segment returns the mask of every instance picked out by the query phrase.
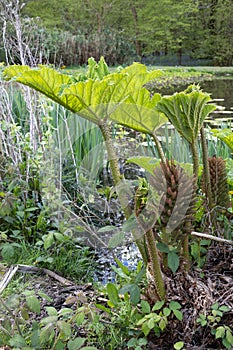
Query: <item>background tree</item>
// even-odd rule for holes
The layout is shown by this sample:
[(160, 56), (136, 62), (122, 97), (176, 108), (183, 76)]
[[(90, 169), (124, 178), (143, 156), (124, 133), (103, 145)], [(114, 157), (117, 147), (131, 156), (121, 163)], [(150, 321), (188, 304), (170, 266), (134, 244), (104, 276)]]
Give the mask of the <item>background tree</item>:
[(196, 3), (186, 0), (182, 2), (176, 2), (173, 0), (166, 0), (162, 1), (157, 0), (149, 3), (145, 6), (142, 6), (139, 13), (140, 23), (140, 38), (144, 48), (144, 55), (152, 54), (153, 55), (158, 55), (161, 53), (167, 55), (169, 51), (177, 54), (177, 63), (181, 65), (182, 51), (190, 50), (191, 43), (190, 42), (190, 33), (192, 30), (192, 23), (198, 10)]
[[(35, 0), (26, 0), (25, 5), (22, 9), (21, 15), (25, 18), (33, 18), (33, 21), (38, 21), (38, 16), (42, 25), (39, 30), (44, 32), (43, 46), (49, 53), (49, 61), (56, 64), (75, 65), (86, 64), (88, 57), (92, 56), (98, 59), (103, 55), (109, 65), (126, 64), (141, 60), (153, 64), (159, 62), (158, 55), (168, 61), (169, 56), (174, 64), (185, 64), (183, 58), (202, 59), (208, 60), (209, 64), (228, 65), (232, 64), (233, 49), (232, 44), (232, 15), (233, 9), (230, 0), (186, 0), (178, 2), (174, 0), (153, 1), (135, 0), (112, 0), (108, 2), (101, 0), (97, 2), (93, 0)], [(12, 0), (8, 5), (17, 1), (22, 5), (24, 0)]]
[(214, 9), (214, 13), (212, 14), (213, 28), (213, 32), (211, 38), (212, 49), (214, 61), (215, 64), (220, 65), (224, 65), (229, 66), (233, 64), (233, 49), (232, 51), (233, 45), (233, 12), (232, 1), (228, 0), (217, 0)]

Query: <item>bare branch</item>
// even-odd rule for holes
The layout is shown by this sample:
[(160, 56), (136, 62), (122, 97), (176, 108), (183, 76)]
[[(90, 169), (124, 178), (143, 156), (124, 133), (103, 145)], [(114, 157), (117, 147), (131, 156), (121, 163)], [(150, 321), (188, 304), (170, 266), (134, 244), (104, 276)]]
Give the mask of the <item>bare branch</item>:
[(202, 238), (213, 240), (221, 243), (225, 243), (228, 244), (233, 245), (233, 241), (231, 240), (227, 240), (223, 238), (218, 237), (211, 235), (203, 233), (196, 232), (192, 231), (194, 232), (191, 232), (191, 236), (192, 235)]

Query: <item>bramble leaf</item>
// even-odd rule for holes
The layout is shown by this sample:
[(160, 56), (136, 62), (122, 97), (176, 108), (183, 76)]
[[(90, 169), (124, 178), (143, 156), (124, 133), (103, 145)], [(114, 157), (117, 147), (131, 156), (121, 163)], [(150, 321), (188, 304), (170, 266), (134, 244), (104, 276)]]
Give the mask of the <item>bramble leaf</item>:
[(160, 301), (157, 301), (154, 305), (152, 309), (152, 311), (156, 311), (161, 309), (165, 302), (164, 301), (164, 300)]
[(168, 266), (172, 271), (174, 273), (176, 272), (179, 266), (179, 258), (178, 254), (173, 251), (169, 251), (168, 256)]
[(150, 305), (146, 300), (142, 300), (141, 303), (141, 309), (143, 314), (149, 314), (151, 311)]
[(26, 304), (31, 311), (35, 313), (40, 314), (41, 309), (40, 307), (40, 303), (38, 299), (35, 295), (28, 295), (30, 296), (26, 296)]
[(110, 283), (108, 283), (106, 287), (106, 288), (110, 302), (115, 306), (118, 304), (119, 300), (118, 291), (115, 285), (116, 284)]

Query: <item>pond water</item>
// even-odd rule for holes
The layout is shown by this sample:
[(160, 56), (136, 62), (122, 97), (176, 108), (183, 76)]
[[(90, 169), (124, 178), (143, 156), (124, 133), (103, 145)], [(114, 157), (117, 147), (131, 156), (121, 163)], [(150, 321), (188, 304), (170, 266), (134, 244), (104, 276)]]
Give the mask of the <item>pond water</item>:
[(218, 78), (213, 80), (209, 81), (202, 82), (200, 85), (203, 91), (210, 93), (212, 98), (214, 99), (216, 104), (219, 106), (217, 110), (212, 113), (210, 117), (206, 120), (211, 127), (216, 127), (219, 125), (224, 124), (233, 126), (233, 78), (223, 79)]
[(201, 88), (206, 92), (211, 93), (211, 97), (214, 99), (224, 99), (224, 101), (221, 101), (217, 103), (227, 108), (225, 109), (230, 112), (230, 109), (233, 113), (232, 107), (233, 109), (233, 80), (232, 78), (228, 78), (228, 79), (224, 78), (220, 79), (221, 78), (216, 78), (216, 79), (209, 81), (205, 81), (201, 83), (200, 84)]

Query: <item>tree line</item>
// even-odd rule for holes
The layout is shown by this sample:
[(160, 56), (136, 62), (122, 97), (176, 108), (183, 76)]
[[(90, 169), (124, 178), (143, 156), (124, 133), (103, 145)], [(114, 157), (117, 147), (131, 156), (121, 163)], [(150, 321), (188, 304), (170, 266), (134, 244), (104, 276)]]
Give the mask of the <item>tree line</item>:
[(233, 65), (233, 8), (231, 0), (184, 0), (180, 1), (170, 0), (155, 0), (151, 1), (139, 0), (50, 0), (15, 0), (11, 1), (1, 0), (1, 20), (3, 28), (3, 33), (1, 41), (1, 57), (5, 55), (4, 45), (12, 44), (19, 39), (16, 30), (7, 16), (7, 12), (12, 11), (18, 6), (21, 23), (21, 38), (24, 45), (31, 45), (31, 50), (37, 51), (40, 45), (40, 60), (61, 65), (75, 65), (86, 64), (88, 57), (93, 56), (98, 60), (102, 54), (110, 65), (127, 64), (135, 60), (150, 64), (158, 62), (167, 62), (171, 64), (185, 65), (187, 60), (202, 64), (220, 65), (225, 66)]

